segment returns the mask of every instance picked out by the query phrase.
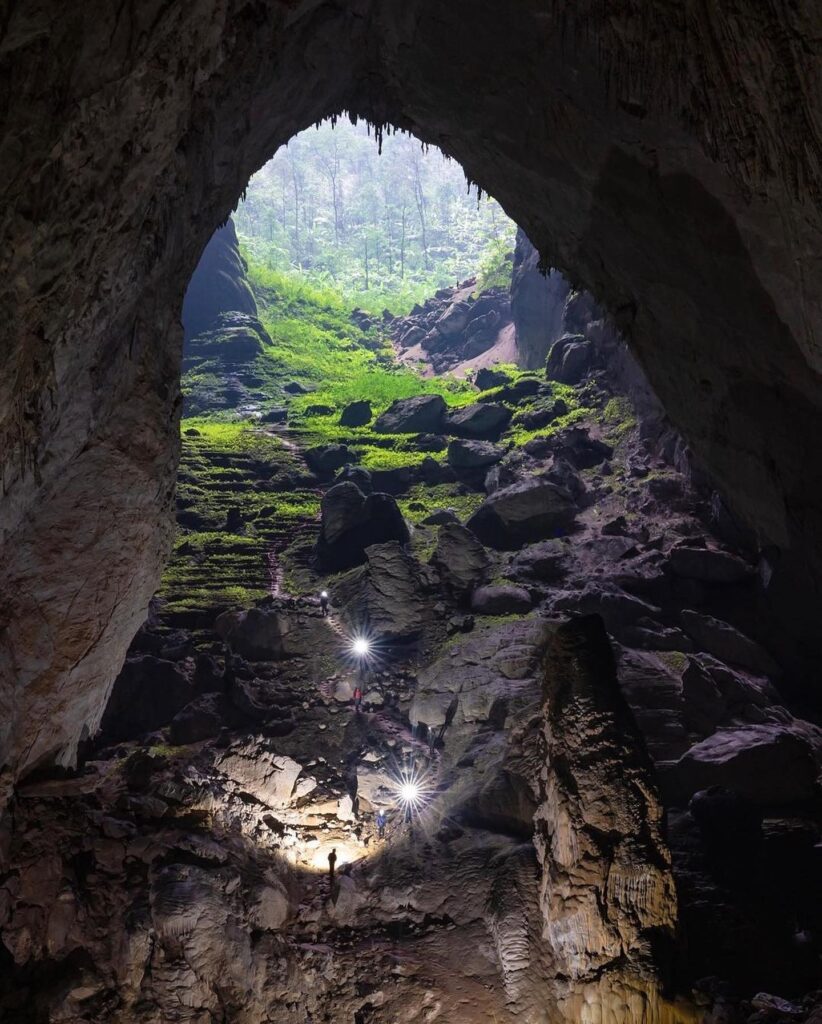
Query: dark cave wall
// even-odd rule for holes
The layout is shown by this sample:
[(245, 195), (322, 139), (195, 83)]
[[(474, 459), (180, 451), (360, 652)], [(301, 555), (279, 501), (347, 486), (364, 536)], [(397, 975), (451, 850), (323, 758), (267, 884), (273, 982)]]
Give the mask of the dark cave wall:
[(549, 261), (597, 296), (623, 327), (675, 425), (761, 540), (778, 547), (775, 587), (795, 585), (801, 570), (811, 591), (819, 574), (822, 477), (811, 448), (820, 423), (822, 269), (818, 261), (822, 11), (813, 3), (650, 4), (516, 0), (503, 13), (493, 2), (263, 3), (252, 0), (64, 4), (18, 0), (0, 18), (0, 179), (2, 190), (0, 401), (3, 495), (0, 505), (0, 712), (0, 761), (7, 779), (47, 757), (70, 761), (78, 738), (96, 725), (110, 684), (158, 579), (170, 538), (181, 332), (177, 320), (185, 285), (207, 239), (231, 208), (251, 173), (296, 131), (341, 107), (410, 129), (461, 161), (472, 178), (497, 197)]

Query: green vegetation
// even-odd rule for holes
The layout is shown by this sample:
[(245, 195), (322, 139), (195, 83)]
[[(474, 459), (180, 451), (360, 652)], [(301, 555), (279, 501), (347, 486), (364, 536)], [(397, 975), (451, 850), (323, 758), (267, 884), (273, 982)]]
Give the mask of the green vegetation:
[(472, 390), (463, 383), (442, 378), (424, 379), (412, 370), (396, 363), (390, 342), (375, 329), (361, 330), (351, 318), (352, 309), (332, 287), (318, 288), (295, 279), (294, 275), (265, 269), (250, 259), (249, 276), (263, 305), (261, 317), (275, 344), (265, 354), (280, 379), (296, 381), (312, 389), (312, 393), (296, 398), (291, 408), (298, 414), (313, 405), (328, 404), (340, 409), (350, 402), (368, 397), (377, 414), (396, 399), (428, 392), (435, 392), (468, 402)]
[[(186, 418), (183, 423), (181, 462), (178, 478), (178, 503), (181, 508), (184, 525), (177, 536), (172, 557), (164, 573), (159, 594), (168, 613), (193, 615), (204, 609), (247, 605), (269, 593), (268, 551), (283, 543), (282, 537), (316, 519), (319, 513), (319, 495), (311, 489), (288, 487), (288, 474), (305, 471), (300, 460), (278, 437), (267, 434), (258, 423), (236, 419), (228, 422), (224, 413), (206, 417)], [(228, 529), (230, 511), (239, 514), (240, 522)]]
[(674, 673), (682, 674), (688, 666), (688, 658), (686, 654), (678, 651), (661, 651), (656, 654)]
[(510, 240), (504, 235), (490, 241), (481, 256), (477, 275), (476, 294), (495, 288), (508, 288), (511, 282), (513, 267), (513, 253), (510, 246)]
[[(335, 136), (325, 127), (308, 141), (301, 136), (255, 179), (236, 218), (263, 327), (232, 352), (230, 332), (223, 339), (217, 327), (187, 353), (183, 388), (189, 408), (206, 412), (184, 418), (178, 490), (179, 535), (159, 593), (170, 613), (195, 626), (221, 608), (246, 605), (273, 592), (306, 593), (317, 585), (311, 554), (319, 527), (320, 491), (300, 452), (320, 445), (346, 444), (357, 464), (376, 473), (416, 466), (428, 459), (445, 460), (446, 453), (419, 450), (416, 434), (384, 435), (373, 430), (374, 420), (397, 399), (438, 393), (452, 409), (480, 400), (510, 402), (511, 384), (479, 394), (471, 382), (447, 376), (426, 377), (396, 359), (380, 312), (368, 314), (358, 307), (402, 309), (477, 269), (477, 292), (510, 284), (513, 227), (493, 204), (466, 200), (458, 170), (437, 157), (432, 164), (409, 139), (392, 139), (380, 164), (363, 155), (361, 130), (342, 125)], [(555, 383), (516, 403), (515, 417), (500, 443), (517, 446), (551, 435), (591, 414), (584, 390)], [(459, 484), (417, 485), (397, 499), (402, 512), (416, 528), (412, 541), (415, 554), (426, 561), (436, 542), (436, 529), (419, 525), (432, 512), (450, 507), (464, 523), (486, 497)], [(621, 400), (612, 400), (602, 412), (604, 425), (620, 437), (633, 422), (633, 410)], [(368, 399), (373, 417), (368, 426), (340, 427), (344, 407)], [(527, 429), (522, 422), (524, 412), (550, 414), (560, 398), (568, 411), (541, 429)], [(535, 376), (505, 365), (511, 383)], [(297, 152), (311, 157), (301, 171), (292, 166)], [(350, 153), (337, 148), (340, 139), (354, 139)], [(358, 264), (367, 246), (368, 268)]]
[(462, 169), (436, 149), (424, 149), (418, 141), (401, 133), (386, 135), (379, 153), (367, 126), (339, 118), (334, 127), (329, 120), (294, 137), (252, 179), (234, 217), (245, 253), (258, 267), (298, 273), (317, 287), (332, 286), (351, 302), (374, 312), (404, 313), (445, 285), (452, 285), (477, 271), (507, 286), (502, 264), (513, 246), (515, 227), (494, 200), (477, 196), (467, 186)]
[(636, 426), (636, 417), (634, 409), (629, 399), (623, 396), (610, 398), (603, 410), (603, 422), (613, 439), (618, 441)]
[(406, 518), (417, 523), (433, 512), (445, 509), (452, 509), (463, 522), (478, 509), (485, 497), (482, 493), (463, 493), (458, 484), (441, 484), (431, 487), (424, 485), (418, 485), (410, 489), (407, 494), (397, 499), (399, 506)]

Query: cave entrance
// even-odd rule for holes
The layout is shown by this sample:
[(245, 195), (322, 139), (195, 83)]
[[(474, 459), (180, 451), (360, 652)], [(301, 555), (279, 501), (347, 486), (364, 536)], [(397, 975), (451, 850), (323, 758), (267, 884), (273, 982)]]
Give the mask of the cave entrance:
[[(215, 617), (213, 609), (263, 597), (315, 591), (325, 583), (308, 579), (307, 566), (314, 556), (311, 520), (319, 516), (321, 489), (345, 479), (366, 493), (387, 494), (414, 530), (440, 515), (467, 521), (487, 495), (516, 480), (505, 453), (527, 447), (551, 458), (553, 438), (585, 416), (587, 400), (576, 387), (595, 367), (602, 372), (624, 346), (589, 295), (574, 291), (560, 272), (540, 273), (538, 253), (496, 202), (471, 188), (458, 164), (405, 133), (375, 133), (371, 126), (347, 119), (327, 121), (296, 136), (252, 178), (232, 218), (209, 241), (188, 287), (184, 303), (182, 459), (178, 487), (178, 540), (160, 592), (166, 615), (180, 626)], [(516, 536), (478, 518), (475, 526), (485, 542), (500, 548), (569, 533), (570, 517), (558, 511), (555, 523), (522, 524)], [(325, 572), (349, 568), (363, 561), (362, 546), (349, 538), (317, 548)], [(578, 496), (584, 486), (569, 463), (557, 459), (556, 484)], [(593, 441), (588, 461), (605, 460), (609, 445)]]

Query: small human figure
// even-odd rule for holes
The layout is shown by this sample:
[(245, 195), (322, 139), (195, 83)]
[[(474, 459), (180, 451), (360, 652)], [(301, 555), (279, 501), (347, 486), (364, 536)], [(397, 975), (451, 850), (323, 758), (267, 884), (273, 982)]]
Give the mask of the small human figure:
[(327, 591), (323, 590), (320, 594), (320, 605), (321, 613), (322, 617), (327, 617), (328, 613), (329, 605), (329, 596)]
[(362, 690), (359, 685), (354, 688), (353, 695), (354, 707), (355, 713), (359, 713), (361, 710), (363, 695)]
[(331, 892), (333, 893), (334, 884), (335, 866), (337, 858), (336, 852), (336, 848), (332, 848), (332, 851), (328, 854), (329, 872), (329, 883)]
[[(459, 694), (456, 694), (452, 699), (446, 710), (445, 719), (439, 731), (436, 743), (440, 744), (443, 742), (445, 734), (452, 724), (459, 705)], [(460, 694), (462, 689), (460, 688)]]
[(412, 823), (412, 805), (411, 801), (407, 801), (405, 807), (405, 823), (409, 824), (409, 827)]
[(381, 841), (385, 837), (386, 817), (384, 811), (378, 809), (376, 816), (376, 823), (378, 831), (378, 837)]

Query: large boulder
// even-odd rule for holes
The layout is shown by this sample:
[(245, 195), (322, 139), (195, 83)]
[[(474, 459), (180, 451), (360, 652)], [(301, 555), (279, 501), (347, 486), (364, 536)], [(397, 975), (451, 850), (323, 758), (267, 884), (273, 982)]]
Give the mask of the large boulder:
[(169, 737), (173, 745), (183, 745), (203, 741), (217, 736), (225, 722), (224, 708), (225, 698), (222, 694), (210, 693), (199, 697), (178, 712), (170, 722)]
[(435, 326), (439, 333), (448, 338), (452, 338), (462, 333), (468, 324), (472, 314), (470, 306), (466, 302), (458, 301), (451, 304), (436, 321)]
[(453, 412), (447, 417), (444, 428), (447, 433), (458, 436), (479, 439), (496, 440), (508, 424), (511, 417), (511, 411), (503, 405), (491, 403), (474, 403)]
[(371, 471), (361, 466), (357, 466), (346, 464), (339, 472), (333, 481), (335, 485), (346, 481), (354, 483), (364, 494), (368, 494), (374, 489)]
[(390, 469), (375, 469), (371, 471), (372, 486), (375, 491), (393, 495), (403, 494), (412, 486), (419, 481), (422, 471), (420, 467), (412, 465), (395, 467)]
[(342, 411), (339, 422), (341, 426), (354, 427), (360, 427), (368, 424), (371, 420), (373, 415), (371, 405), (368, 400), (360, 400), (348, 404)]
[(551, 582), (558, 580), (564, 573), (569, 554), (567, 545), (560, 540), (554, 539), (529, 545), (516, 554), (512, 563), (512, 569), (518, 575), (542, 581)]
[(529, 612), (533, 603), (529, 593), (525, 588), (510, 584), (497, 584), (479, 587), (473, 594), (471, 600), (471, 609), (478, 614), (485, 615), (503, 615)]
[(779, 667), (763, 647), (743, 634), (728, 623), (692, 610), (684, 610), (681, 614), (682, 623), (686, 631), (700, 648), (722, 660), (763, 675), (772, 675), (779, 673)]
[(313, 447), (305, 450), (304, 455), (305, 460), (311, 470), (320, 477), (329, 477), (343, 466), (357, 462), (356, 456), (346, 445), (336, 444), (327, 444)]
[(722, 729), (690, 748), (677, 763), (677, 778), (682, 791), (688, 795), (712, 786), (719, 786), (732, 790), (757, 803), (770, 804), (799, 802), (813, 799), (816, 792), (817, 766), (812, 745), (807, 737), (789, 726), (768, 723), (735, 729)]
[(435, 395), (420, 395), (405, 399), (399, 399), (393, 402), (391, 406), (377, 418), (373, 428), (378, 433), (436, 433), (441, 429), (445, 415), (446, 405), (442, 397)]
[(240, 746), (235, 746), (218, 761), (218, 768), (240, 792), (249, 794), (262, 803), (273, 809), (281, 809), (287, 806), (295, 796), (295, 786), (303, 769), (300, 763), (285, 755), (279, 754), (261, 736)]
[(551, 348), (546, 364), (546, 374), (548, 379), (567, 384), (578, 384), (593, 366), (595, 359), (595, 350), (593, 344), (580, 335), (565, 335), (555, 342)]
[(365, 559), (365, 551), (368, 546), (394, 540), (402, 544), (408, 543), (410, 537), (407, 525), (393, 497), (379, 492), (366, 495), (352, 482), (345, 481), (330, 488), (323, 497), (321, 505), (321, 528), (316, 550), (319, 564), (325, 571), (337, 571), (361, 564)]
[(565, 415), (568, 411), (568, 407), (564, 399), (556, 399), (537, 403), (531, 408), (517, 414), (514, 422), (520, 424), (527, 430), (535, 430), (540, 429), (552, 423), (561, 416)]
[(457, 522), (445, 522), (439, 527), (437, 542), (431, 561), (438, 570), (447, 588), (457, 596), (468, 593), (486, 580), (490, 571), (491, 561), (485, 548), (471, 531)]
[(504, 454), (504, 448), (489, 442), (464, 439), (455, 439), (448, 445), (448, 462), (455, 470), (476, 469), (485, 468), (501, 460)]
[(483, 543), (500, 550), (512, 550), (530, 542), (549, 538), (557, 533), (564, 534), (574, 523), (577, 507), (570, 493), (564, 488), (545, 480), (531, 479), (502, 488), (491, 494), (469, 520), (467, 525)]
[(100, 729), (100, 742), (107, 743), (137, 738), (167, 725), (175, 715), (195, 697), (195, 687), (185, 665), (147, 655), (127, 660), (116, 680), (102, 718)]
[(292, 619), (275, 608), (256, 607), (245, 610), (224, 612), (215, 620), (215, 628), (219, 636), (231, 645), (232, 650), (247, 659), (271, 661), (279, 660), (302, 652), (304, 647), (299, 641), (299, 634)]
[(643, 618), (653, 618), (659, 615), (660, 609), (636, 596), (627, 593), (615, 584), (605, 581), (591, 580), (578, 592), (569, 593), (557, 599), (554, 603), (554, 609), (558, 611), (571, 612), (578, 615), (597, 615), (601, 617), (607, 630), (613, 634), (620, 634), (623, 629), (634, 626)]
[(682, 546), (671, 549), (668, 563), (675, 574), (684, 578), (713, 583), (738, 583), (752, 576), (752, 569), (741, 559), (727, 552), (705, 548)]
[(501, 706), (507, 706), (509, 713), (521, 706), (532, 704), (539, 685), (536, 680), (546, 640), (553, 628), (542, 620), (531, 618), (514, 620), (457, 640), (440, 658), (422, 669), (408, 715), (412, 724), (424, 723), (437, 729), (451, 717), (446, 743), (453, 749), (471, 745), (474, 758), (482, 758), (482, 746), (473, 744), (477, 729), (493, 721)]
[(492, 396), (481, 396), (478, 401), (483, 402), (502, 401), (517, 404), (528, 398), (536, 396), (542, 388), (549, 387), (535, 377), (523, 377), (515, 381), (507, 384)]
[(366, 564), (346, 574), (335, 586), (332, 597), (334, 606), (341, 608), (341, 615), (351, 629), (368, 633), (378, 643), (382, 642), (411, 640), (419, 634), (429, 617), (430, 602), (425, 598), (429, 583), (424, 569), (416, 559), (396, 541), (370, 545), (365, 551)]
[(588, 427), (573, 426), (563, 430), (556, 440), (555, 450), (558, 455), (578, 469), (591, 468), (600, 464), (605, 460), (611, 458), (613, 454), (613, 447), (599, 439), (591, 436)]
[(510, 382), (511, 378), (510, 374), (500, 370), (486, 367), (481, 367), (477, 373), (474, 382), (476, 387), (481, 391), (487, 390), (504, 385)]

